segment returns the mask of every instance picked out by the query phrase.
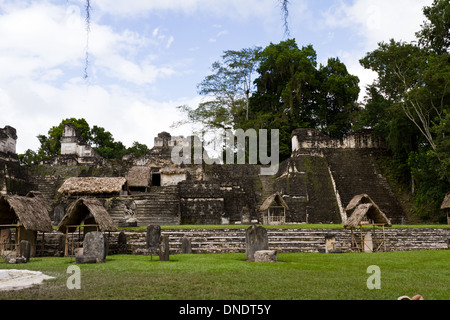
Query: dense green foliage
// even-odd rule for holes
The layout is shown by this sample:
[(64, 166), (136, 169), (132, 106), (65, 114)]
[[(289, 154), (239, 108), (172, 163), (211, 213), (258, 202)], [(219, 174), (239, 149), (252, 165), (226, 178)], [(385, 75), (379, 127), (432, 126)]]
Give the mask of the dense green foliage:
[(386, 138), (389, 148), (392, 153), (392, 159), (388, 166), (389, 172), (396, 182), (405, 190), (411, 190), (414, 202), (412, 213), (423, 219), (445, 222), (445, 213), (439, 209), (445, 195), (450, 189), (450, 55), (448, 51), (449, 45), (450, 5), (448, 1), (435, 0), (432, 6), (424, 8), (425, 21), (421, 31), (416, 33), (419, 41), (409, 43), (393, 40), (387, 43), (380, 43), (378, 48), (361, 59), (361, 65), (376, 72), (378, 77), (374, 84), (368, 88), (364, 109), (360, 114), (359, 127), (371, 127), (378, 136)]
[[(0, 299), (55, 300), (134, 300), (138, 299), (151, 300), (309, 300), (388, 300), (395, 301), (399, 296), (420, 294), (427, 300), (449, 300), (449, 273), (447, 264), (450, 253), (446, 250), (434, 251), (391, 252), (367, 254), (358, 253), (338, 254), (302, 253), (278, 253), (278, 263), (247, 263), (245, 253), (227, 254), (187, 254), (171, 255), (169, 262), (160, 262), (157, 256), (153, 256), (153, 261), (147, 256), (125, 255), (111, 255), (106, 257), (106, 263), (79, 265), (81, 272), (81, 289), (69, 290), (66, 285), (68, 278), (72, 275), (66, 271), (70, 265), (70, 258), (32, 258), (30, 263), (24, 264), (10, 265), (2, 263), (1, 269), (20, 269), (37, 270), (55, 278), (32, 288), (19, 291), (0, 292)], [(380, 267), (381, 288), (372, 290), (367, 289), (367, 280), (373, 274), (366, 271), (371, 264)]]

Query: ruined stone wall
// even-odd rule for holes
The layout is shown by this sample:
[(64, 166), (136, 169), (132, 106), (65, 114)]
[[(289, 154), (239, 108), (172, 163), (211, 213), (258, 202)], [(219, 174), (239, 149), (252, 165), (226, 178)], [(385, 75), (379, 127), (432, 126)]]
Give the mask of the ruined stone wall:
[(250, 219), (257, 219), (259, 206), (264, 199), (262, 199), (262, 183), (259, 175), (260, 171), (260, 166), (245, 164), (241, 165), (237, 164), (235, 165), (217, 165), (205, 166), (204, 170), (205, 180), (219, 184), (225, 201), (225, 217), (232, 223), (241, 221), (243, 211), (247, 211), (250, 215)]
[[(332, 235), (336, 240), (336, 248), (343, 252), (351, 252), (351, 231), (340, 228), (334, 229), (267, 229), (269, 249), (276, 250), (280, 253), (316, 253), (325, 251), (325, 237)], [(186, 237), (190, 238), (193, 253), (245, 253), (245, 229), (162, 229), (161, 234), (169, 237), (169, 241), (171, 254), (181, 253), (181, 238)], [(386, 251), (444, 250), (449, 249), (450, 229), (385, 228)], [(144, 254), (146, 247), (146, 230), (124, 230), (127, 240), (128, 254)], [(60, 256), (64, 247), (64, 234), (57, 232), (44, 234), (43, 256)], [(108, 233), (109, 254), (117, 254), (117, 241), (119, 232)], [(38, 234), (37, 255), (41, 255), (42, 241), (42, 234)], [(364, 228), (364, 232), (370, 231)]]
[(306, 149), (364, 149), (373, 148), (377, 149), (386, 147), (386, 143), (380, 139), (374, 139), (370, 130), (363, 130), (352, 134), (341, 139), (332, 139), (315, 129), (304, 128), (300, 129), (297, 129), (292, 132), (292, 153)]
[(8, 153), (13, 154), (17, 153), (16, 152), (16, 142), (18, 137), (17, 136), (16, 129), (12, 127), (8, 126), (5, 126), (2, 130), (0, 127), (0, 152), (8, 154)]
[(0, 159), (0, 194), (11, 194), (26, 195), (32, 188), (28, 174), (27, 169), (24, 167), (20, 166), (16, 154), (14, 158), (13, 156), (13, 161), (6, 161)]
[(221, 224), (223, 218), (226, 218), (226, 214), (224, 204), (224, 195), (218, 183), (203, 181), (201, 182), (183, 182), (179, 184), (180, 190), (180, 200), (181, 224)]

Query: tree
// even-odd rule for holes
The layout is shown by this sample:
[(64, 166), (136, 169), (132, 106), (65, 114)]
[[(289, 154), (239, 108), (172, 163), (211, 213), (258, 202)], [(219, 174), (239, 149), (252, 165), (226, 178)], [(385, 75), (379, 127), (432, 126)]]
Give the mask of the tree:
[(257, 89), (250, 100), (251, 117), (245, 127), (272, 129), (280, 129), (280, 159), (287, 159), (290, 155), (291, 132), (298, 128), (316, 128), (333, 137), (341, 138), (351, 130), (352, 124), (357, 118), (356, 114), (360, 110), (357, 101), (359, 90), (359, 79), (355, 76), (349, 74), (345, 65), (336, 58), (329, 59), (326, 66), (317, 67), (317, 55), (312, 45), (305, 46), (300, 49), (294, 38), (275, 44), (271, 44), (261, 51), (260, 56), (261, 62), (258, 70), (259, 76), (255, 81)]
[(432, 5), (423, 9), (423, 13), (427, 19), (422, 26), (422, 29), (416, 33), (416, 36), (419, 40), (419, 44), (423, 47), (433, 51), (437, 54), (442, 54), (449, 53), (450, 41), (450, 2), (447, 0), (434, 0)]
[(376, 85), (382, 94), (401, 108), (410, 121), (416, 126), (432, 149), (437, 150), (431, 128), (434, 120), (440, 122), (444, 111), (448, 106), (448, 102), (450, 91), (450, 68), (448, 57), (437, 56), (433, 53), (428, 53), (415, 45), (391, 40), (390, 43), (380, 43), (379, 48), (369, 54), (361, 60), (363, 66), (378, 73), (378, 77)]
[(359, 87), (359, 78), (348, 73), (346, 66), (337, 58), (329, 58), (326, 66), (321, 66), (319, 70), (320, 94), (320, 99), (319, 108), (317, 112), (318, 116), (318, 123), (320, 128), (331, 137), (338, 138), (342, 138), (351, 131), (353, 125), (355, 124), (360, 108), (357, 102), (360, 90)]
[(89, 124), (87, 122), (84, 118), (78, 119), (73, 118), (69, 118), (63, 120), (58, 126), (54, 126), (49, 129), (47, 136), (41, 134), (37, 136), (38, 139), (41, 145), (38, 150), (37, 154), (39, 158), (50, 158), (56, 156), (60, 154), (61, 144), (60, 142), (63, 135), (63, 129), (65, 124), (72, 123), (76, 128), (81, 135), (87, 142), (91, 140), (91, 136)]
[(241, 118), (248, 118), (248, 113), (249, 99), (252, 89), (252, 76), (257, 66), (258, 62), (257, 55), (260, 49), (259, 47), (243, 49), (239, 51), (228, 50), (222, 56), (222, 61), (217, 61), (212, 64), (212, 74), (207, 76), (198, 86), (199, 94), (205, 97), (205, 101), (201, 103), (194, 109), (188, 106), (181, 106), (177, 108), (187, 115), (187, 119), (173, 125), (178, 126), (187, 123), (200, 123), (207, 129), (233, 129), (241, 120)]
[(30, 165), (37, 164), (40, 160), (40, 158), (36, 152), (30, 149), (27, 149), (24, 154), (19, 154), (18, 156), (19, 160), (22, 165)]
[(450, 17), (449, 13), (450, 5), (447, 1), (434, 0), (432, 6), (424, 8), (424, 14), (427, 19), (422, 26), (422, 30), (415, 34), (419, 41), (409, 43), (392, 40), (387, 43), (380, 43), (377, 49), (367, 54), (360, 62), (366, 68), (377, 72), (378, 78), (368, 89), (368, 97), (365, 102), (365, 108), (362, 112), (358, 126), (367, 126), (376, 129), (377, 134), (384, 136), (393, 155), (389, 173), (403, 186), (409, 186), (414, 200), (414, 207), (412, 211), (423, 217), (439, 220), (441, 214), (439, 207), (443, 198), (450, 188), (450, 130), (449, 126), (450, 100), (450, 54), (448, 54)]
[(47, 135), (39, 135), (38, 138), (41, 144), (37, 152), (28, 149), (23, 155), (18, 155), (22, 163), (27, 164), (32, 164), (37, 163), (43, 159), (50, 158), (60, 155), (61, 147), (61, 143), (60, 142), (63, 135), (63, 129), (65, 124), (70, 123), (74, 125), (86, 143), (92, 145), (95, 150), (103, 157), (107, 159), (121, 159), (126, 154), (132, 154), (136, 156), (140, 156), (149, 151), (148, 147), (146, 145), (134, 142), (132, 147), (128, 148), (120, 141), (115, 141), (112, 134), (103, 128), (96, 125), (91, 128), (85, 119), (68, 118), (61, 121), (59, 125), (50, 128)]
[(315, 51), (311, 45), (299, 49), (294, 39), (290, 39), (276, 44), (271, 44), (264, 49), (260, 55), (260, 66), (258, 70), (259, 76), (255, 81), (257, 89), (252, 98), (254, 109), (260, 112), (264, 112), (285, 113), (292, 121), (301, 126), (314, 124), (313, 113), (313, 107), (309, 102), (313, 99), (314, 89), (317, 85), (316, 77), (317, 55)]

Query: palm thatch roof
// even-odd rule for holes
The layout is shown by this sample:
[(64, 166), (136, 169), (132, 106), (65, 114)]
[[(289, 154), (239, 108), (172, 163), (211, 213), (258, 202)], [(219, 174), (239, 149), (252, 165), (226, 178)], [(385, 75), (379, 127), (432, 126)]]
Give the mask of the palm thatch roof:
[(287, 210), (289, 210), (289, 208), (285, 201), (283, 199), (281, 195), (277, 191), (277, 193), (270, 195), (263, 203), (260, 207), (260, 211), (264, 211), (271, 207), (274, 202), (275, 202), (277, 206), (283, 207)]
[[(99, 227), (99, 230), (105, 232), (111, 231), (112, 232), (118, 230), (111, 217), (102, 204), (98, 199), (94, 198), (81, 198), (71, 204), (67, 210), (66, 214), (58, 225), (57, 230), (64, 233), (66, 232), (66, 226), (80, 225), (88, 218), (93, 218), (95, 222)], [(73, 232), (77, 228), (69, 228), (69, 232)]]
[(58, 190), (59, 193), (64, 193), (69, 195), (84, 194), (120, 193), (125, 185), (126, 187), (127, 180), (123, 177), (72, 177), (67, 179), (66, 179), (62, 186)]
[(130, 169), (126, 175), (126, 179), (129, 187), (148, 187), (151, 181), (151, 168), (147, 166), (135, 166), (131, 168)]
[(370, 220), (375, 224), (379, 224), (384, 225), (389, 227), (393, 225), (387, 217), (373, 201), (367, 194), (362, 194), (354, 197), (350, 202), (346, 208), (346, 212), (352, 214), (348, 217), (344, 227), (352, 227), (354, 228), (360, 225), (366, 218)]
[(442, 211), (443, 210), (448, 209), (450, 209), (450, 191), (445, 197), (441, 206)]
[(5, 195), (0, 197), (0, 224), (15, 224), (17, 223), (21, 225), (26, 229), (31, 231), (50, 232), (52, 231), (52, 223), (49, 214), (50, 208), (41, 197), (34, 197), (11, 195)]

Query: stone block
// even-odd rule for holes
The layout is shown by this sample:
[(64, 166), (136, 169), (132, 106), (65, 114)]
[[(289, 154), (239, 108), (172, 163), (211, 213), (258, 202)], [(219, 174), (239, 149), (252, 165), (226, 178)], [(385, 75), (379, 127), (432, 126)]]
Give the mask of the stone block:
[(127, 238), (124, 232), (122, 230), (119, 234), (118, 239), (118, 254), (126, 254), (128, 253), (127, 242)]
[(254, 255), (256, 251), (264, 250), (268, 250), (268, 239), (267, 230), (261, 226), (253, 225), (246, 230), (246, 251), (247, 261), (252, 262), (254, 261)]
[(276, 262), (277, 260), (277, 251), (275, 250), (259, 250), (254, 253), (254, 261), (257, 262)]
[(152, 251), (158, 250), (159, 248), (161, 233), (161, 227), (158, 225), (149, 225), (147, 228), (146, 238), (146, 242), (147, 248), (148, 249)]
[(107, 247), (106, 240), (102, 232), (93, 231), (86, 234), (83, 244), (83, 256), (92, 256), (96, 258), (97, 262), (105, 262), (106, 256)]
[(83, 255), (81, 256), (76, 256), (75, 259), (76, 264), (88, 264), (92, 263), (105, 262), (103, 261), (99, 261), (99, 259), (98, 258), (94, 256), (89, 256)]
[(159, 260), (162, 261), (169, 261), (169, 249), (170, 251), (169, 242), (169, 237), (164, 235), (160, 237), (159, 252)]
[(27, 263), (27, 261), (25, 257), (9, 257), (5, 258), (5, 263), (8, 264), (14, 264)]
[(25, 262), (29, 262), (31, 254), (31, 246), (30, 242), (26, 240), (22, 240), (20, 243), (19, 248), (19, 256), (25, 258)]
[(181, 253), (186, 254), (191, 254), (192, 252), (191, 239), (185, 236), (182, 238), (181, 245)]

